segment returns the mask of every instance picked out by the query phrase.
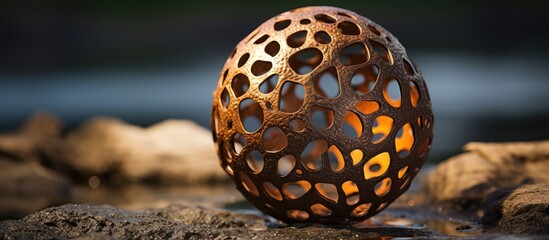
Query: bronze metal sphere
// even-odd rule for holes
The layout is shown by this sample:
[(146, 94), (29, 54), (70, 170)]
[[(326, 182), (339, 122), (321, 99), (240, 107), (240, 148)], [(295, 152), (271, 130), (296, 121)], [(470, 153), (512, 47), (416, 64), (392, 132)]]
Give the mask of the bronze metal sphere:
[(422, 75), (407, 55), (404, 48), (392, 34), (374, 22), (351, 11), (333, 7), (305, 7), (280, 14), (265, 22), (240, 42), (230, 55), (220, 75), (217, 87), (213, 94), (212, 125), (213, 136), (222, 167), (232, 178), (241, 192), (255, 207), (285, 222), (316, 222), (332, 224), (344, 224), (358, 222), (374, 215), (386, 207), (405, 191), (427, 158), (432, 139), (433, 117), (429, 95)]

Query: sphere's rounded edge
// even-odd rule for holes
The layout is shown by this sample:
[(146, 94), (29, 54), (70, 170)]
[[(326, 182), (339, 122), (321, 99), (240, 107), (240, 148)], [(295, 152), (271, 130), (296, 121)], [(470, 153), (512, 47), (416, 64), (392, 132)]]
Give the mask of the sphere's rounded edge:
[[(215, 147), (222, 167), (233, 180), (244, 197), (260, 210), (282, 221), (291, 223), (307, 221), (328, 224), (352, 224), (368, 218), (384, 209), (409, 187), (412, 180), (428, 157), (432, 142), (434, 122), (429, 94), (421, 72), (408, 56), (404, 48), (391, 33), (372, 21), (354, 12), (342, 8), (327, 6), (314, 6), (300, 8), (282, 13), (266, 21), (241, 41), (227, 60), (219, 76), (218, 84), (213, 94), (211, 117), (210, 121)], [(341, 132), (343, 128), (337, 124), (331, 129), (337, 132), (337, 137), (325, 130), (318, 130), (310, 121), (315, 106), (326, 107), (332, 110), (335, 122), (343, 123), (347, 122), (346, 111), (356, 115), (361, 123), (363, 134), (372, 130), (377, 115), (393, 117), (393, 125), (382, 142), (373, 144), (362, 135), (360, 141), (349, 140)], [(335, 67), (340, 89), (347, 88), (339, 96), (347, 99), (350, 104), (338, 100), (331, 102), (325, 99), (315, 86), (316, 77), (330, 67)], [(324, 58), (308, 75), (298, 73), (285, 63), (294, 55), (309, 48), (321, 49)], [(406, 158), (415, 162), (404, 166), (396, 161), (398, 150), (394, 150), (398, 127), (403, 129), (406, 123), (410, 124), (415, 140)], [(355, 93), (366, 90), (354, 86), (350, 76), (371, 64), (377, 64), (382, 72), (378, 76), (374, 89), (362, 95)], [(284, 112), (281, 105), (286, 83), (300, 83), (306, 93), (300, 110)], [(317, 171), (310, 171), (302, 156), (307, 144), (321, 138), (326, 142), (326, 154), (321, 156), (323, 167)], [(345, 161), (345, 167), (353, 165), (352, 152), (357, 149), (362, 150), (363, 160), (337, 174), (329, 171), (327, 160), (331, 146), (338, 146)], [(353, 43), (361, 43), (369, 54), (368, 61), (355, 64), (351, 58), (350, 65), (345, 65), (338, 54)], [(391, 163), (383, 175), (365, 179), (366, 163), (373, 160), (381, 152), (388, 152)], [(396, 108), (385, 101), (382, 87), (391, 77), (397, 78), (402, 96), (400, 106)], [(265, 141), (266, 130), (275, 126), (287, 135), (286, 146), (280, 150), (274, 145), (272, 150)], [(303, 196), (295, 198), (286, 193), (283, 185), (307, 180), (310, 186)], [(360, 194), (358, 203), (348, 204), (346, 198), (351, 198), (341, 189), (346, 177), (358, 186)], [(295, 156), (295, 165), (288, 176), (283, 177), (277, 176), (277, 164), (288, 155)], [(370, 98), (380, 102), (378, 112), (369, 115), (351, 107)], [(326, 52), (331, 50), (313, 40), (314, 33), (323, 30), (331, 36), (335, 54)], [(259, 173), (253, 171), (247, 157), (254, 149), (262, 155), (264, 165)], [(295, 48), (288, 45), (290, 35), (303, 30), (308, 31), (304, 44)], [(267, 95), (259, 91), (261, 86), (270, 74), (277, 74), (279, 81)], [(408, 87), (413, 81), (420, 95), (416, 108), (410, 108), (407, 98), (413, 98), (413, 93), (407, 93)], [(262, 121), (257, 131), (248, 131), (242, 121), (247, 115)], [(338, 198), (335, 202), (327, 197), (319, 184), (331, 184), (336, 186)], [(390, 65), (373, 49), (379, 45), (383, 46), (394, 54)], [(290, 125), (292, 119), (304, 120), (305, 130), (301, 132), (294, 131)], [(375, 192), (376, 186), (388, 178), (389, 192), (380, 194)], [(274, 56), (268, 57), (267, 44), (276, 41), (280, 48)], [(316, 23), (316, 14), (325, 14), (322, 27), (307, 28), (307, 24)], [(412, 67), (413, 75), (406, 75), (402, 59), (409, 61)], [(286, 19), (291, 19), (289, 26), (281, 26), (279, 31), (272, 26)], [(352, 24), (348, 30), (343, 22), (359, 25), (359, 34), (354, 34)], [(317, 204), (321, 204), (332, 212), (326, 217), (323, 207), (312, 207)], [(241, 107), (247, 98), (253, 101), (250, 107)], [(277, 190), (269, 190), (263, 185), (268, 181)], [(372, 151), (366, 150), (370, 145), (379, 150)], [(271, 66), (264, 64), (257, 61), (269, 61)], [(245, 81), (239, 78), (239, 74), (247, 77)], [(267, 40), (262, 40), (262, 36), (267, 36)], [(410, 114), (402, 109), (410, 109)], [(400, 170), (405, 172), (400, 178)], [(418, 148), (423, 147), (427, 146), (420, 152)], [(261, 73), (268, 67), (267, 73)]]

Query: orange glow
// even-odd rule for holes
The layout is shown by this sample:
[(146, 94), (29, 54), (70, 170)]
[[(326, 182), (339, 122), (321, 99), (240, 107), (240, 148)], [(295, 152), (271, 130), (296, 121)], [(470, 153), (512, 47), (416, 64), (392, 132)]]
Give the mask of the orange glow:
[(409, 84), (410, 90), (411, 105), (416, 108), (420, 97), (419, 92), (415, 83), (411, 81), (410, 82)]
[(344, 117), (344, 121), (348, 123), (355, 131), (358, 135), (357, 137), (361, 135), (363, 131), (363, 127), (360, 119), (357, 115), (351, 111), (347, 111), (347, 112)]
[[(390, 157), (389, 153), (385, 152), (382, 153), (377, 155), (370, 159), (364, 166), (364, 176), (366, 180), (376, 177), (382, 176), (387, 170), (390, 164)], [(373, 169), (374, 166), (379, 166), (379, 168), (377, 169)]]
[(342, 154), (339, 150), (335, 145), (331, 145), (333, 146), (330, 146), (329, 151), (331, 153), (336, 157), (337, 162), (337, 166), (331, 166), (333, 171), (340, 171), (344, 168), (345, 164), (344, 162), (344, 158)]
[(384, 136), (382, 138), (378, 139), (374, 142), (372, 143), (378, 143), (384, 140), (391, 130), (393, 125), (393, 119), (387, 116), (379, 116), (373, 121), (377, 124), (373, 124), (376, 125), (372, 128), (372, 132), (374, 135), (381, 134)]
[(354, 150), (350, 153), (352, 154), (350, 154), (353, 161), (353, 165), (357, 165), (363, 158), (363, 152), (361, 150), (357, 149)]
[(380, 197), (385, 195), (390, 191), (391, 183), (392, 183), (391, 178), (386, 178), (381, 181), (381, 182), (377, 184), (374, 190), (376, 195)]
[(320, 169), (322, 163), (321, 158), (322, 155), (327, 151), (328, 147), (326, 140), (322, 139), (318, 139), (309, 143), (306, 147), (301, 154), (300, 160), (302, 164), (310, 170), (312, 171), (316, 171)]
[(309, 214), (307, 212), (299, 210), (289, 210), (286, 212), (288, 217), (299, 220), (307, 220), (309, 218)]
[(346, 198), (347, 198), (346, 201), (348, 205), (353, 205), (359, 202), (359, 191), (357, 186), (354, 182), (350, 181), (348, 181), (342, 184), (342, 189), (345, 194)]
[(282, 201), (283, 199), (281, 194), (279, 190), (272, 184), (268, 182), (264, 182), (263, 184), (263, 188), (264, 188), (266, 193), (272, 198), (278, 201)]
[(316, 183), (315, 186), (316, 191), (322, 196), (328, 200), (333, 202), (336, 203), (338, 202), (339, 195), (338, 194), (336, 186), (332, 184), (326, 183)]
[(355, 106), (357, 110), (364, 114), (370, 114), (375, 112), (379, 109), (379, 105), (377, 102), (373, 101), (359, 101)]
[(284, 194), (285, 195), (290, 199), (296, 199), (301, 197), (307, 193), (310, 189), (311, 188), (311, 184), (307, 181), (303, 180), (295, 182), (289, 182), (282, 185), (282, 190)]
[(321, 216), (327, 216), (331, 215), (332, 211), (325, 206), (319, 203), (318, 203), (316, 204), (315, 204), (310, 207), (312, 212), (316, 215)]
[(243, 187), (249, 192), (255, 196), (259, 196), (259, 193), (257, 188), (251, 179), (243, 172), (239, 172), (239, 176)]
[(366, 203), (358, 206), (352, 211), (351, 215), (355, 217), (358, 217), (363, 216), (367, 213), (371, 206), (371, 203)]
[(385, 99), (391, 106), (397, 108), (401, 106), (401, 104), (400, 89), (399, 90), (399, 93), (397, 98), (392, 98), (388, 88), (390, 83), (393, 82), (397, 84), (398, 88), (400, 87), (397, 80), (393, 78), (385, 81), (384, 84), (382, 92)]
[(407, 151), (408, 153), (411, 149), (414, 143), (414, 136), (412, 127), (410, 123), (406, 123), (402, 128), (402, 136), (396, 138), (395, 141), (396, 152), (398, 153), (402, 151)]
[(400, 179), (404, 176), (408, 169), (408, 166), (404, 166), (406, 167), (401, 168), (398, 173), (398, 178)]

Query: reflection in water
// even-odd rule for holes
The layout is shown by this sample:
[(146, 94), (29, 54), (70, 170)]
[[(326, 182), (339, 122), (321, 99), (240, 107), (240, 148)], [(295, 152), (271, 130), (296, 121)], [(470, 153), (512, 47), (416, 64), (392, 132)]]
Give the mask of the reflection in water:
[(481, 234), (481, 228), (478, 224), (466, 221), (464, 222), (440, 219), (428, 219), (425, 224), (430, 228), (438, 232), (444, 233), (448, 235), (455, 236), (476, 236)]
[(80, 185), (75, 187), (70, 191), (70, 195), (66, 202), (75, 203), (82, 203), (96, 205), (107, 204), (126, 209), (132, 209), (137, 210), (141, 209), (165, 207), (170, 204), (177, 203), (181, 203), (187, 205), (191, 205), (216, 208), (233, 205), (244, 208), (246, 204), (238, 205), (244, 201), (243, 198), (232, 184), (222, 185), (175, 186), (164, 186), (141, 184), (133, 184), (117, 187), (100, 185), (99, 187)]
[(407, 210), (397, 210), (393, 209), (389, 213), (383, 212), (369, 219), (354, 225), (353, 226), (360, 229), (391, 228), (418, 229), (429, 229), (439, 233), (451, 236), (476, 236), (481, 234), (481, 228), (478, 224), (463, 220), (455, 220), (450, 217), (439, 216), (435, 213), (431, 212), (427, 209), (424, 209), (425, 216), (421, 219), (414, 219), (403, 217), (401, 217), (407, 213)]

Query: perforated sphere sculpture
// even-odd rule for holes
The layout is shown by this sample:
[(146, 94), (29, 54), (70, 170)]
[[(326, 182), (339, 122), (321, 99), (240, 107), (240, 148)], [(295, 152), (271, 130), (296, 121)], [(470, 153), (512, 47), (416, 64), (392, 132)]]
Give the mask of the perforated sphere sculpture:
[(258, 209), (286, 222), (304, 221), (341, 224), (357, 222), (374, 215), (386, 207), (406, 190), (426, 159), (431, 146), (433, 118), (429, 96), (422, 75), (409, 59), (403, 47), (393, 35), (377, 24), (351, 11), (333, 7), (306, 7), (283, 13), (265, 22), (238, 44), (226, 62), (213, 95), (212, 126), (213, 136), (223, 169), (230, 175), (243, 195)]

